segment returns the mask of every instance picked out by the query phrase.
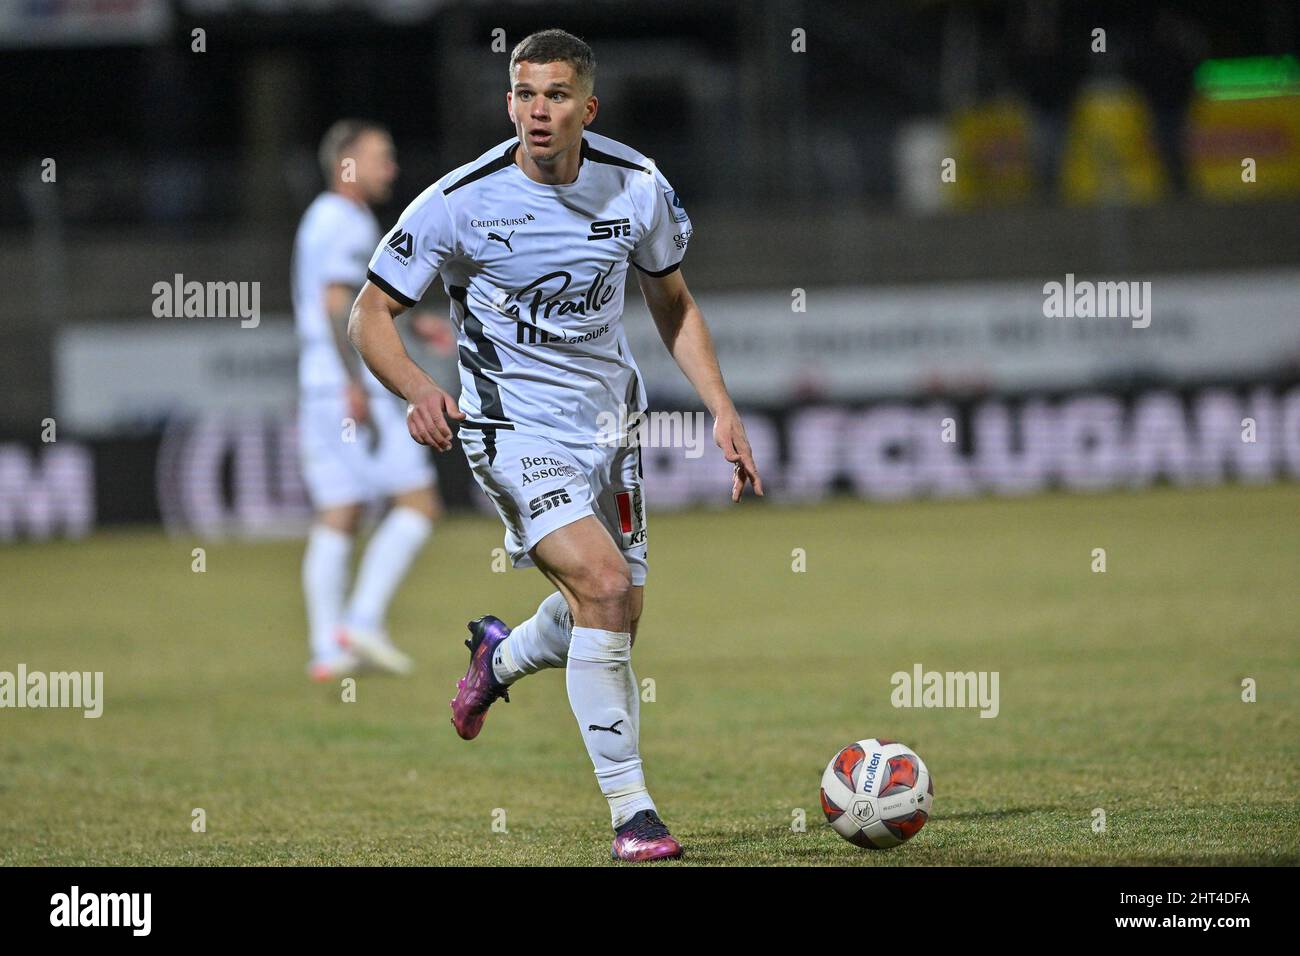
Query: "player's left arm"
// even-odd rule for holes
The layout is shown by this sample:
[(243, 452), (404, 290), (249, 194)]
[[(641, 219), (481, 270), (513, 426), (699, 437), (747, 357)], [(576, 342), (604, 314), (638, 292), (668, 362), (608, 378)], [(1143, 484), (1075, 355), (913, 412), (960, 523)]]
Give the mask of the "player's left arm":
[(368, 399), (362, 382), (360, 358), (348, 339), (347, 328), (352, 304), (358, 290), (344, 282), (330, 282), (325, 289), (325, 306), (330, 329), (347, 378), (345, 392), (348, 414), (358, 425), (365, 426), (369, 419)]
[(638, 270), (638, 279), (641, 290), (664, 344), (715, 420), (714, 439), (728, 461), (734, 465), (731, 499), (739, 502), (747, 480), (757, 495), (763, 496), (762, 483), (742, 421), (726, 388), (709, 331), (701, 311), (689, 291), (680, 270), (676, 269), (666, 275), (656, 276)]

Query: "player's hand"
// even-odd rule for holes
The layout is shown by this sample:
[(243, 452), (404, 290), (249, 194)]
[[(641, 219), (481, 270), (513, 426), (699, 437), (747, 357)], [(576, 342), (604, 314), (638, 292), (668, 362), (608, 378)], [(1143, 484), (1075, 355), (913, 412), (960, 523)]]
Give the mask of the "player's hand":
[(741, 419), (734, 409), (718, 415), (714, 425), (714, 439), (724, 456), (734, 466), (731, 499), (734, 503), (740, 501), (746, 481), (751, 484), (756, 495), (763, 496), (762, 481), (754, 462), (751, 448)]
[(354, 381), (348, 381), (345, 391), (348, 416), (359, 426), (364, 424), (370, 419), (368, 398), (364, 386)]
[(407, 410), (408, 429), (412, 438), (420, 444), (432, 446), (439, 451), (451, 450), (454, 435), (449, 422), (464, 420), (466, 416), (459, 408), (455, 398), (432, 382), (411, 397)]

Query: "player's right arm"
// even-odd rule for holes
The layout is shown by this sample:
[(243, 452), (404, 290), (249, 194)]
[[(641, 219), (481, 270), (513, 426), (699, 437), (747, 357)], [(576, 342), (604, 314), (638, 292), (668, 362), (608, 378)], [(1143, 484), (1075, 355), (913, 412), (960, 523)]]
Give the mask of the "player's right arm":
[(407, 416), (409, 433), (418, 442), (445, 451), (451, 448), (453, 435), (448, 421), (465, 419), (454, 397), (442, 388), (410, 358), (397, 331), (395, 320), (408, 307), (368, 280), (353, 305), (348, 328), (349, 338), (364, 362), (384, 386), (408, 402)]
[(387, 388), (407, 401), (408, 430), (414, 440), (442, 451), (451, 449), (453, 435), (449, 421), (465, 419), (455, 400), (409, 357), (398, 333), (394, 319), (416, 304), (456, 248), (451, 215), (445, 196), (436, 185), (429, 188), (403, 212), (394, 231), (381, 242), (370, 261), (367, 281), (354, 302), (348, 328), (349, 338), (368, 367)]

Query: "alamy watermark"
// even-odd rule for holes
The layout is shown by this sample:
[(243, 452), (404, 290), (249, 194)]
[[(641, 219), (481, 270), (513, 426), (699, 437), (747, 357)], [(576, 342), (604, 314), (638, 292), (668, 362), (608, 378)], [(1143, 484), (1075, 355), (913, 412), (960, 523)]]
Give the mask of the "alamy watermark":
[(256, 328), (260, 323), (260, 282), (256, 281), (185, 281), (184, 276), (177, 272), (171, 282), (161, 281), (154, 283), (152, 290), (155, 296), (152, 309), (153, 315), (160, 318), (241, 318), (241, 328)]
[(148, 936), (151, 931), (151, 912), (152, 894), (148, 892), (97, 893), (81, 891), (79, 885), (72, 885), (68, 893), (56, 893), (50, 897), (51, 910), (49, 921), (52, 927), (119, 927), (131, 929), (134, 936)]
[(605, 411), (597, 414), (597, 426), (601, 434), (600, 445), (607, 446), (661, 448), (683, 448), (687, 459), (700, 458), (703, 454), (709, 430), (706, 413), (700, 412), (630, 410), (621, 403), (617, 412)]
[(1129, 318), (1133, 328), (1147, 328), (1151, 323), (1152, 297), (1150, 281), (1116, 281), (1096, 282), (1089, 280), (1076, 281), (1073, 273), (1066, 273), (1065, 282), (1049, 281), (1043, 285), (1043, 315), (1048, 318)]
[(980, 707), (980, 718), (994, 718), (1000, 711), (999, 692), (1000, 672), (951, 672), (923, 671), (921, 663), (915, 663), (912, 672), (898, 671), (892, 675), (890, 681), (894, 688), (891, 694), (891, 704), (896, 708), (918, 707), (933, 708), (955, 708)]
[(61, 708), (82, 709), (84, 718), (99, 718), (103, 711), (103, 672), (53, 672), (29, 671), (24, 663), (19, 663), (16, 672), (0, 671), (0, 708)]

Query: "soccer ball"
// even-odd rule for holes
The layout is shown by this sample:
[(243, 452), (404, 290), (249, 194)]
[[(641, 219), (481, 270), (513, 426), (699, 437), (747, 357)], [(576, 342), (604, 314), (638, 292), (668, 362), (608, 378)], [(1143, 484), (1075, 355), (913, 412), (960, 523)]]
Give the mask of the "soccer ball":
[(886, 849), (899, 845), (914, 836), (927, 822), (933, 803), (933, 784), (925, 764), (917, 754), (902, 744), (888, 740), (871, 738), (857, 741), (840, 750), (830, 762), (823, 775), (820, 796), (822, 809), (834, 830), (851, 843), (863, 848)]

